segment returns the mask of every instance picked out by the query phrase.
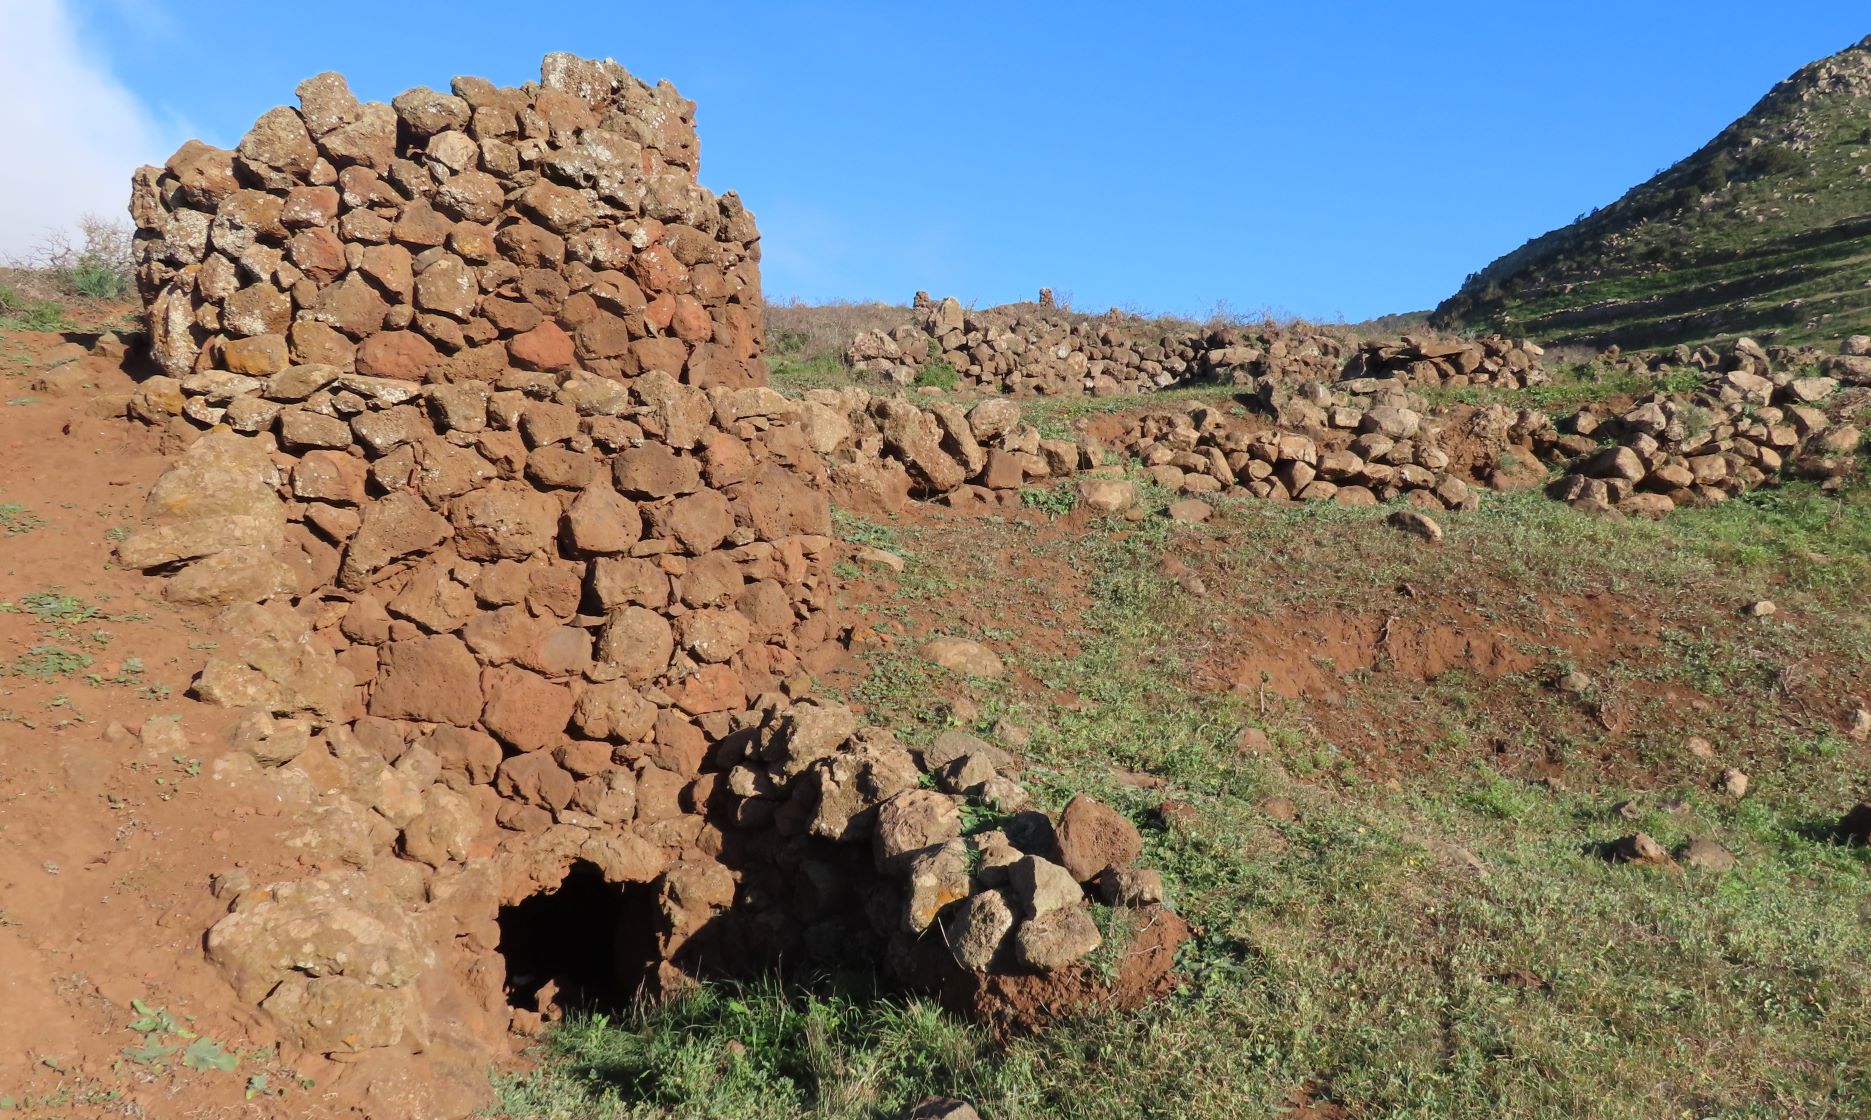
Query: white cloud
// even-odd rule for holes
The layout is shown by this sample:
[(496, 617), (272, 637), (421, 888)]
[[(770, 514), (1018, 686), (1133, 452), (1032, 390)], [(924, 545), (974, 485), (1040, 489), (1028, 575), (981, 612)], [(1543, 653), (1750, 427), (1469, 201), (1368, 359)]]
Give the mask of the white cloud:
[(131, 173), (139, 164), (163, 162), (176, 146), (174, 138), (110, 72), (101, 55), (85, 50), (68, 0), (8, 0), (0, 46), (0, 119), (6, 150), (0, 157), (0, 260), (27, 254), (53, 232), (70, 232), (87, 213), (126, 222)]

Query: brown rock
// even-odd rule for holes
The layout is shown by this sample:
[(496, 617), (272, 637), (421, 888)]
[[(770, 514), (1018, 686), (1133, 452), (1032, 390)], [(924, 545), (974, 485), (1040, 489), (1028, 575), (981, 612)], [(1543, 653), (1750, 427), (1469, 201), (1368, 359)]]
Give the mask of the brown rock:
[(305, 453), (294, 466), (291, 479), (293, 495), (301, 499), (349, 505), (360, 505), (365, 499), (366, 470), (363, 461), (351, 455), (327, 450), (316, 450)]
[(1141, 854), (1141, 840), (1135, 827), (1116, 811), (1089, 797), (1080, 795), (1073, 798), (1061, 815), (1056, 828), (1056, 861), (1068, 869), (1079, 882), (1090, 882), (1108, 867), (1126, 868)]
[(476, 785), (491, 783), (504, 754), (497, 741), (482, 732), (446, 725), (437, 727), (424, 743), (436, 756), (443, 774), (458, 774), (466, 784)]
[(452, 176), (438, 187), (434, 197), (437, 208), (451, 217), (470, 223), (487, 223), (497, 221), (502, 215), (504, 192), (499, 181), (485, 172), (469, 170)]
[(1679, 852), (1677, 858), (1687, 867), (1698, 870), (1717, 871), (1730, 870), (1737, 866), (1737, 860), (1731, 852), (1719, 843), (1701, 838), (1692, 838)]
[(456, 256), (445, 255), (421, 271), (414, 283), (414, 303), (417, 308), (448, 316), (460, 322), (472, 318), (479, 299), (479, 284), (472, 270)]
[(967, 639), (952, 637), (942, 637), (931, 640), (922, 647), (922, 654), (926, 659), (953, 672), (987, 678), (997, 678), (1004, 674), (1005, 668), (1000, 658), (980, 643)]
[(956, 799), (932, 790), (912, 789), (897, 794), (882, 804), (878, 811), (873, 840), (875, 863), (880, 870), (889, 871), (902, 867), (913, 853), (958, 838), (962, 827)]
[(1208, 503), (1194, 499), (1187, 499), (1172, 503), (1167, 508), (1166, 513), (1172, 520), (1193, 524), (1205, 522), (1212, 517), (1214, 510)]
[(449, 523), (434, 512), (415, 494), (398, 490), (364, 507), (361, 526), (345, 552), (340, 574), (344, 586), (356, 588), (364, 585), (372, 574), (394, 559), (433, 548), (449, 537)]
[(359, 106), (356, 119), (340, 126), (320, 137), (319, 146), (333, 164), (342, 167), (358, 165), (380, 172), (388, 171), (395, 158), (397, 118), (391, 106), (372, 101)]
[(523, 268), (558, 268), (564, 263), (565, 243), (558, 235), (529, 222), (520, 221), (502, 228), (495, 236), (495, 246), (506, 259)]
[(306, 366), (327, 366), (340, 371), (353, 368), (355, 345), (339, 331), (325, 323), (302, 319), (293, 323), (287, 334), (290, 355), (293, 361)]
[(560, 506), (552, 497), (523, 484), (501, 483), (465, 493), (451, 504), (450, 517), (461, 554), (470, 559), (522, 559), (544, 552), (552, 543), (560, 517)]
[(701, 490), (676, 500), (668, 508), (662, 520), (670, 533), (691, 555), (706, 554), (719, 546), (734, 529), (734, 517), (726, 497), (717, 490)]
[(328, 284), (344, 273), (346, 264), (344, 244), (330, 228), (321, 225), (298, 230), (287, 243), (287, 257), (294, 267), (320, 284)]
[(578, 191), (541, 180), (528, 188), (518, 197), (518, 206), (541, 225), (559, 234), (572, 233), (589, 226), (596, 217), (592, 206)]
[(238, 146), (236, 153), (242, 166), (266, 189), (284, 191), (304, 181), (319, 154), (298, 113), (289, 108), (278, 107), (262, 115)]
[(1443, 530), (1435, 520), (1417, 510), (1399, 509), (1390, 514), (1386, 519), (1387, 524), (1401, 531), (1433, 543), (1442, 540)]
[(580, 552), (591, 554), (612, 554), (625, 552), (642, 537), (642, 520), (635, 504), (617, 494), (604, 479), (587, 487), (566, 511), (565, 522), (567, 535), (573, 548)]
[(325, 72), (301, 82), (296, 89), (300, 102), (300, 113), (306, 127), (313, 137), (322, 137), (334, 130), (357, 120), (362, 116), (362, 107), (341, 74)]
[(252, 337), (226, 340), (219, 346), (220, 365), (229, 372), (260, 376), (275, 373), (284, 369), (291, 363), (285, 338), (278, 334), (266, 334)]
[(701, 663), (725, 662), (746, 647), (752, 639), (752, 628), (747, 619), (737, 611), (729, 609), (704, 609), (683, 614), (677, 621), (677, 634), (680, 645)]
[(212, 211), (220, 202), (240, 188), (234, 172), (234, 153), (208, 145), (198, 140), (188, 140), (167, 162), (165, 169), (177, 178), (178, 201), (184, 205), (206, 213)]
[(556, 762), (549, 752), (541, 751), (511, 756), (501, 763), (496, 775), (495, 786), (502, 796), (554, 812), (563, 809), (571, 803), (577, 792), (576, 779)]
[(646, 683), (661, 675), (667, 668), (675, 647), (674, 633), (667, 620), (652, 610), (637, 606), (627, 606), (610, 614), (600, 635), (597, 653), (599, 661), (618, 675), (635, 683)]
[(327, 324), (353, 339), (360, 339), (381, 329), (390, 311), (389, 306), (361, 276), (353, 274), (319, 292), (312, 316), (315, 321)]
[(527, 671), (515, 668), (486, 669), (481, 678), (481, 688), (487, 699), (481, 722), (486, 729), (508, 745), (520, 751), (535, 751), (558, 745), (574, 710), (574, 699), (570, 689)]
[(664, 443), (648, 443), (619, 454), (615, 459), (614, 472), (617, 489), (627, 496), (640, 499), (657, 499), (694, 492), (702, 485), (698, 460), (678, 455)]
[(1053, 911), (1023, 923), (1014, 934), (1014, 956), (1022, 967), (1042, 972), (1053, 971), (1077, 962), (1097, 949), (1102, 943), (1102, 937), (1087, 910), (1083, 906)]
[(746, 691), (739, 674), (730, 666), (722, 664), (704, 666), (683, 679), (679, 685), (671, 691), (677, 707), (692, 715), (705, 715), (710, 713), (740, 710), (746, 707)]
[(428, 339), (412, 330), (383, 331), (365, 339), (356, 350), (355, 363), (357, 372), (369, 375), (403, 380), (422, 381), (441, 363), (441, 357)]
[(575, 358), (573, 338), (555, 323), (549, 320), (508, 340), (507, 347), (514, 364), (521, 368), (545, 371), (557, 371), (572, 368)]
[(267, 334), (283, 335), (291, 322), (292, 308), (291, 301), (285, 294), (265, 283), (241, 289), (225, 301), (222, 314), (222, 326), (224, 331), (238, 338)]
[(481, 669), (466, 645), (453, 635), (438, 635), (391, 642), (381, 648), (378, 672), (369, 703), (369, 714), (385, 718), (449, 724), (459, 727), (470, 727), (480, 718), (482, 708)]
[(1622, 838), (1612, 846), (1611, 853), (1614, 860), (1621, 862), (1641, 863), (1652, 866), (1673, 868), (1677, 866), (1675, 861), (1665, 849), (1647, 834), (1640, 832)]
[(359, 271), (380, 289), (400, 302), (407, 299), (414, 287), (413, 258), (408, 249), (399, 244), (377, 244), (363, 248)]
[(641, 741), (650, 734), (657, 721), (658, 709), (627, 681), (619, 680), (591, 686), (578, 697), (572, 716), (572, 725), (580, 734), (592, 738), (626, 742)]

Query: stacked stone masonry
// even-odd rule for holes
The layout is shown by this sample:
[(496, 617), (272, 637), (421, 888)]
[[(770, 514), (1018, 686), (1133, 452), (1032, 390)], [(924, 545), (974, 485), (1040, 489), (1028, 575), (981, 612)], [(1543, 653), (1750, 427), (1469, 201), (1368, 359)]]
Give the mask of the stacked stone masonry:
[[(913, 750), (809, 692), (810, 679), (840, 653), (829, 496), (883, 502), (953, 490), (988, 468), (980, 440), (1011, 438), (1064, 473), (1084, 464), (1084, 449), (1044, 448), (1014, 414), (921, 409), (864, 393), (793, 401), (764, 386), (757, 228), (738, 200), (699, 187), (691, 104), (610, 64), (552, 55), (538, 84), (502, 90), (475, 79), (362, 105), (329, 73), (300, 86), (300, 108), (269, 111), (233, 153), (193, 143), (134, 182), (141, 282), (159, 374), (140, 383), (129, 409), (187, 446), (148, 497), (149, 525), (119, 544), (121, 563), (162, 575), (170, 600), (221, 609), (222, 643), (193, 685), (197, 697), (243, 713), (216, 777), (257, 784), (302, 807), (302, 843), (333, 869), (299, 881), (230, 889), (231, 912), (208, 933), (208, 954), (295, 1044), (333, 1054), (414, 1048), (476, 1060), (549, 1008), (508, 1005), (496, 912), (561, 883), (576, 860), (652, 895), (646, 981), (665, 990), (698, 972), (877, 963), (975, 1013), (994, 1014), (989, 986), (1048, 985), (1050, 1007), (1110, 997), (1085, 959), (1100, 943), (1091, 898), (1145, 911), (1151, 938), (1117, 951), (1145, 960), (1144, 996), (1163, 990), (1182, 932), (1124, 819), (1082, 798), (1056, 820), (1029, 806), (1005, 750), (959, 732)], [(943, 440), (975, 448), (960, 477), (937, 456)], [(968, 804), (1000, 825), (963, 834)]]
[(1852, 456), (1862, 443), (1862, 432), (1850, 422), (1835, 423), (1825, 409), (1840, 391), (1841, 378), (1817, 372), (1829, 369), (1858, 386), (1871, 381), (1871, 360), (1851, 355), (1855, 343), (1848, 341), (1841, 356), (1782, 351), (1776, 358), (1748, 339), (1741, 339), (1726, 355), (1685, 353), (1671, 357), (1711, 373), (1702, 386), (1691, 393), (1653, 394), (1622, 414), (1602, 415), (1588, 408), (1564, 420), (1555, 455), (1569, 460), (1568, 472), (1548, 487), (1554, 498), (1584, 507), (1660, 518), (1680, 506), (1718, 503), (1791, 473), (1834, 484), (1856, 467)]
[(1270, 378), (1284, 384), (1355, 377), (1398, 378), (1415, 387), (1476, 384), (1518, 388), (1547, 382), (1537, 362), (1543, 351), (1531, 343), (1492, 338), (1475, 341), (1405, 337), (1354, 348), (1334, 333), (1299, 328), (1223, 326), (1208, 330), (1169, 326), (1115, 312), (1097, 318), (1063, 312), (1050, 300), (969, 312), (953, 296), (932, 301), (920, 293), (907, 322), (891, 330), (873, 329), (858, 333), (847, 349), (848, 364), (887, 383), (911, 385), (930, 364), (940, 363), (955, 371), (961, 384), (979, 391), (1014, 395), (1099, 396), (1131, 395), (1197, 383), (1237, 384)]

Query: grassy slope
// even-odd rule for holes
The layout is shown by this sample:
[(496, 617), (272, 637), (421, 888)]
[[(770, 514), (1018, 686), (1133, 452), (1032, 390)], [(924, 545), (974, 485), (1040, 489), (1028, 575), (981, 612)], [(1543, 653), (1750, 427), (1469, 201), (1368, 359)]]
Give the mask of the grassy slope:
[(1788, 342), (1834, 339), (1871, 330), (1871, 38), (1854, 47), (1802, 69), (1702, 149), (1581, 221), (1535, 239), (1477, 273), (1434, 313), (1439, 327), (1496, 330), (1553, 341), (1649, 347), (1753, 335)]
[[(1097, 525), (1062, 533), (1033, 518), (974, 518), (912, 525), (840, 520), (846, 536), (899, 549), (911, 564), (870, 613), (876, 631), (913, 637), (939, 625), (995, 641), (1046, 687), (980, 686), (983, 728), (1002, 715), (1034, 729), (1026, 780), (1051, 805), (1083, 787), (1111, 801), (1145, 826), (1146, 860), (1165, 871), (1175, 903), (1202, 931), (1182, 962), (1190, 981), (1179, 996), (1139, 1015), (1085, 1019), (1001, 1048), (918, 1000), (875, 996), (864, 977), (807, 989), (723, 988), (618, 1022), (584, 1020), (558, 1031), (538, 1072), (502, 1085), (511, 1116), (879, 1117), (930, 1091), (968, 1096), (987, 1117), (1278, 1117), (1306, 1092), (1363, 1116), (1852, 1117), (1871, 1115), (1871, 926), (1864, 921), (1871, 853), (1833, 846), (1823, 829), (1865, 787), (1868, 750), (1828, 734), (1827, 716), (1793, 701), (1787, 682), (1816, 664), (1859, 675), (1871, 654), (1863, 590), (1871, 573), (1871, 494), (1834, 500), (1797, 487), (1652, 524), (1611, 525), (1532, 496), (1491, 499), (1477, 515), (1447, 517), (1448, 541), (1428, 550), (1378, 525), (1383, 512), (1230, 503), (1219, 527)], [(1509, 619), (1558, 594), (1595, 590), (1655, 609), (1681, 637), (1595, 668), (1601, 706), (1629, 704), (1642, 725), (1616, 742), (1539, 673), (1483, 681), (1453, 671), (1427, 683), (1381, 672), (1348, 683), (1356, 703), (1408, 711), (1433, 759), (1393, 784), (1373, 779), (1310, 722), (1307, 707), (1199, 689), (1195, 669), (1229, 640), (1230, 619), (1325, 603), (1351, 610), (1408, 610), (1383, 597), (1401, 585), (1463, 588)], [(935, 732), (954, 682), (885, 646), (852, 696), (911, 740)], [(1605, 864), (1591, 847), (1641, 826), (1670, 846), (1693, 834), (1718, 839), (1742, 857), (1739, 872), (1671, 874)], [(1527, 780), (1518, 758), (1629, 756), (1613, 778), (1554, 789)], [(1036, 556), (1035, 572), (1080, 572), (1088, 611), (1037, 581), (995, 567), (1002, 552)], [(1709, 704), (1690, 712), (1644, 707), (1642, 686), (1659, 678), (1697, 688)], [(1159, 568), (1163, 557), (1211, 556), (1205, 595), (1185, 595)], [(1709, 775), (1732, 758), (1754, 773), (1755, 789), (1739, 802), (1710, 791)], [(1154, 828), (1147, 807), (1168, 795), (1195, 807), (1187, 830)], [(1731, 607), (1770, 588), (1783, 613), (1763, 624), (1736, 620)], [(1264, 724), (1274, 747), (1265, 757), (1236, 754), (1238, 728)], [(1281, 824), (1256, 808), (1271, 794), (1298, 801), (1300, 820)], [(1718, 742), (1723, 759), (1687, 758), (1680, 739), (1697, 731)], [(1161, 776), (1167, 788), (1148, 792), (1116, 781), (1117, 766)], [(1056, 647), (969, 619), (1019, 617)], [(1611, 812), (1629, 796), (1644, 808), (1635, 822)], [(1506, 757), (1476, 744), (1513, 739)]]

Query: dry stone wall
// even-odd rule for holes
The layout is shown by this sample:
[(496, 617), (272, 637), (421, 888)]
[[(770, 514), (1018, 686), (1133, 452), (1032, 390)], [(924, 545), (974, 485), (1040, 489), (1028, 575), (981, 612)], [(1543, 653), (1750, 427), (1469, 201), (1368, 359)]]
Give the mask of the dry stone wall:
[[(811, 676), (840, 654), (828, 496), (950, 492), (987, 465), (978, 441), (1015, 431), (1019, 417), (852, 396), (793, 401), (762, 385), (757, 229), (739, 201), (698, 187), (691, 106), (667, 86), (648, 87), (612, 64), (553, 55), (536, 83), (514, 91), (457, 78), (451, 95), (415, 89), (386, 105), (359, 104), (334, 74), (301, 85), (299, 108), (269, 111), (234, 153), (193, 144), (135, 181), (141, 269), (159, 374), (141, 383), (129, 408), (188, 448), (148, 496), (149, 524), (119, 545), (121, 562), (163, 576), (171, 600), (220, 608), (224, 642), (193, 684), (196, 696), (243, 712), (218, 774), (300, 806), (304, 844), (328, 870), (303, 881), (228, 887), (232, 911), (207, 934), (208, 954), (295, 1044), (351, 1057), (401, 1048), (456, 1054), (471, 1069), (512, 1025), (532, 1025), (554, 1005), (514, 1006), (497, 914), (567, 881), (576, 863), (639, 900), (629, 929), (571, 931), (636, 946), (632, 981), (666, 989), (703, 970), (879, 962), (965, 1008), (992, 1015), (998, 993), (1044, 983), (1053, 1010), (1114, 997), (1083, 961), (1101, 942), (1088, 908), (1094, 894), (1151, 915), (1132, 1002), (1161, 990), (1182, 933), (1123, 818), (1082, 799), (1056, 819), (1029, 807), (1009, 754), (960, 733), (913, 750), (809, 692)], [(974, 447), (982, 462), (952, 469), (937, 456), (943, 440)], [(964, 805), (1000, 825), (963, 834)]]
[(733, 192), (718, 198), (699, 185), (693, 106), (665, 83), (651, 88), (612, 64), (554, 55), (536, 85), (502, 90), (481, 79), (457, 78), (450, 93), (412, 89), (388, 104), (358, 102), (340, 75), (322, 74), (299, 86), (300, 108), (279, 107), (264, 115), (233, 152), (191, 141), (161, 168), (143, 167), (132, 182), (139, 287), (149, 311), (152, 355), (170, 378), (224, 372), (258, 378), (301, 364), (409, 381), (491, 380), (508, 367), (552, 373), (576, 368), (613, 378), (660, 370), (696, 386), (746, 386), (763, 382), (758, 240), (752, 217)]
[(1302, 328), (1224, 326), (1212, 329), (1178, 328), (1113, 312), (1098, 318), (1062, 312), (1044, 297), (1039, 303), (968, 311), (953, 297), (933, 301), (920, 292), (908, 322), (890, 330), (870, 329), (853, 338), (845, 356), (852, 368), (904, 386), (915, 382), (926, 368), (938, 362), (955, 371), (961, 384), (977, 391), (1014, 395), (1101, 396), (1131, 395), (1202, 382), (1241, 384), (1270, 380), (1281, 385), (1348, 379), (1392, 380), (1413, 388), (1474, 384), (1516, 389), (1549, 381), (1538, 361), (1543, 351), (1532, 343), (1496, 338), (1478, 340), (1403, 338), (1367, 341), (1355, 348), (1335, 334)]
[(1476, 340), (1454, 339), (1427, 339), (1406, 335), (1396, 340), (1366, 341), (1345, 371), (1346, 380), (1395, 380), (1407, 386), (1422, 388), (1474, 385), (1506, 389), (1522, 389), (1551, 383), (1549, 374), (1538, 364), (1545, 351), (1532, 342), (1494, 337)]
[(953, 297), (930, 301), (920, 292), (909, 322), (888, 331), (873, 329), (860, 333), (849, 346), (846, 359), (855, 369), (876, 375), (880, 381), (910, 385), (926, 367), (938, 362), (955, 371), (961, 384), (978, 391), (1012, 395), (1109, 396), (1143, 394), (1199, 380), (1239, 380), (1271, 374), (1287, 380), (1335, 374), (1343, 364), (1343, 342), (1321, 333), (1232, 328), (1214, 330), (1176, 329), (1114, 313), (1098, 317), (1068, 314), (1047, 301), (969, 312)]
[(1566, 474), (1548, 488), (1553, 497), (1579, 506), (1653, 517), (1665, 516), (1680, 506), (1715, 504), (1788, 475), (1802, 475), (1835, 484), (1858, 466), (1853, 457), (1862, 442), (1862, 432), (1850, 422), (1835, 423), (1827, 411), (1841, 387), (1838, 378), (1776, 369), (1768, 353), (1744, 338), (1717, 365), (1728, 367), (1691, 393), (1654, 394), (1616, 415), (1587, 408), (1560, 422), (1559, 453), (1572, 455)]

